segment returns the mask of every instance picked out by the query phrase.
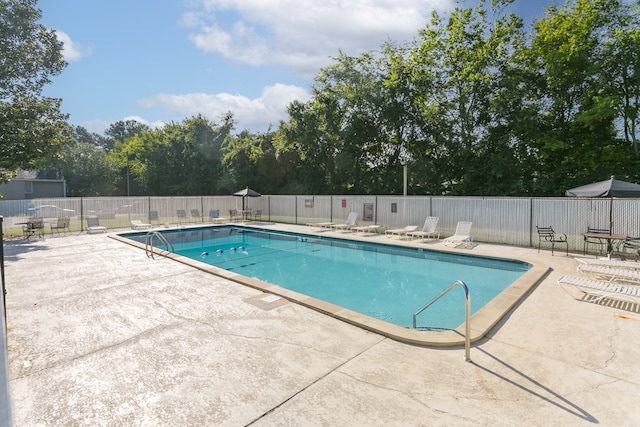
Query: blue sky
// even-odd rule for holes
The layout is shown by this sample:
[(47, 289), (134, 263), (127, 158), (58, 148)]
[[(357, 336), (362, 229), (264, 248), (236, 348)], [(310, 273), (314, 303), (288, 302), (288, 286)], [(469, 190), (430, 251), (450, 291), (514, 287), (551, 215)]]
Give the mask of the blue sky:
[[(134, 119), (154, 127), (201, 114), (218, 123), (227, 111), (233, 111), (238, 130), (266, 131), (270, 125), (275, 129), (281, 119), (287, 119), (286, 107), (292, 100), (308, 100), (313, 79), (322, 67), (329, 65), (340, 50), (352, 56), (380, 47), (385, 40), (400, 42), (413, 40), (428, 21), (432, 9), (444, 13), (455, 6), (455, 0), (110, 0), (106, 1), (40, 0), (38, 6), (43, 12), (42, 24), (56, 31), (65, 48), (65, 58), (70, 65), (44, 90), (46, 95), (63, 99), (62, 110), (70, 115), (69, 122), (101, 134), (110, 124), (120, 120)], [(556, 0), (516, 0), (510, 8), (530, 23), (532, 18), (542, 16), (544, 7)]]

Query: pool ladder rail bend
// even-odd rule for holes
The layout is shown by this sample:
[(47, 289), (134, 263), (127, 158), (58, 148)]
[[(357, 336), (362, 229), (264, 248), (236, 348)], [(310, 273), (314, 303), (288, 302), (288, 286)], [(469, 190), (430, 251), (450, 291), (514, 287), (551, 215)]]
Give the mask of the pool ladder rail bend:
[(456, 280), (447, 288), (413, 314), (413, 329), (416, 329), (416, 320), (417, 316), (441, 298), (449, 292), (458, 286), (462, 286), (465, 296), (465, 354), (464, 359), (469, 362), (471, 361), (470, 354), (470, 297), (467, 285), (461, 280)]
[(154, 254), (154, 250), (153, 241), (155, 236), (166, 248), (165, 252), (169, 252), (174, 253), (174, 247), (160, 232), (156, 231), (150, 231), (146, 233), (145, 242), (145, 252), (148, 257), (155, 259)]

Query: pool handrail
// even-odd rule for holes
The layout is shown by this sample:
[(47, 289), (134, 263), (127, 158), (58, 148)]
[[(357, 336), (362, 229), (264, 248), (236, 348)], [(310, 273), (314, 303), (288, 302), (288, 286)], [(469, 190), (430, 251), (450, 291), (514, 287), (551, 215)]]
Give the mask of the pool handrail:
[(153, 237), (156, 236), (166, 247), (168, 252), (175, 252), (173, 246), (160, 232), (152, 230), (146, 233), (145, 240), (145, 252), (148, 257), (154, 258), (154, 254)]
[(465, 296), (465, 355), (464, 357), (465, 361), (471, 361), (470, 354), (470, 299), (469, 290), (466, 284), (461, 280), (456, 280), (447, 288), (413, 314), (413, 329), (416, 329), (416, 320), (417, 316), (450, 291), (458, 286), (462, 286)]

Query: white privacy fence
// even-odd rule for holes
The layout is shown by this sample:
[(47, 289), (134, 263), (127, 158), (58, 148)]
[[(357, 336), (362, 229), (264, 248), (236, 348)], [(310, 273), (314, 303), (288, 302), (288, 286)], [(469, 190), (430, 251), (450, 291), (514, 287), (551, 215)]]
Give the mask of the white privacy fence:
[[(590, 227), (609, 228), (610, 213), (613, 225), (613, 233), (640, 237), (640, 199), (608, 199), (475, 197), (407, 196), (349, 196), (265, 195), (260, 197), (246, 197), (244, 203), (245, 209), (262, 211), (261, 220), (297, 224), (332, 221), (344, 223), (350, 211), (358, 212), (358, 224), (380, 224), (389, 228), (400, 228), (412, 223), (422, 224), (427, 216), (439, 216), (438, 229), (444, 237), (453, 234), (458, 221), (472, 221), (474, 241), (523, 246), (537, 246), (536, 226), (552, 226), (557, 233), (567, 233), (570, 249), (581, 250), (583, 242), (582, 234)], [(229, 218), (231, 209), (242, 210), (242, 198), (233, 196), (192, 196), (188, 197), (132, 197), (64, 198), (11, 201), (0, 200), (0, 213), (4, 218), (5, 233), (9, 235), (22, 229), (20, 223), (32, 216), (40, 216), (49, 222), (59, 216), (71, 216), (71, 229), (77, 231), (86, 230), (86, 216), (98, 216), (101, 224), (110, 229), (128, 229), (133, 218), (159, 226), (171, 226), (176, 224), (209, 222), (210, 212), (217, 209), (220, 217)], [(178, 211), (183, 211), (185, 215), (179, 215)]]

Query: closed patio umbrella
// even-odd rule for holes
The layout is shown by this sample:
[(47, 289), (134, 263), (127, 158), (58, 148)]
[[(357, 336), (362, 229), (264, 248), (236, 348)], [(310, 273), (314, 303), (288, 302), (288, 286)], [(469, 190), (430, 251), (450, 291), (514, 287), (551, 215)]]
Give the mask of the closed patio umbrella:
[(640, 198), (640, 185), (624, 181), (616, 180), (614, 176), (611, 176), (611, 179), (581, 186), (566, 191), (566, 196), (595, 198), (602, 197), (606, 197), (610, 198), (609, 227), (610, 231), (613, 232), (612, 227), (613, 223), (612, 212), (612, 201), (614, 197), (621, 198)]
[(233, 195), (238, 197), (242, 197), (242, 209), (244, 212), (245, 208), (245, 198), (248, 197), (261, 197), (261, 194), (253, 190), (248, 187), (245, 188), (234, 193), (233, 194)]

